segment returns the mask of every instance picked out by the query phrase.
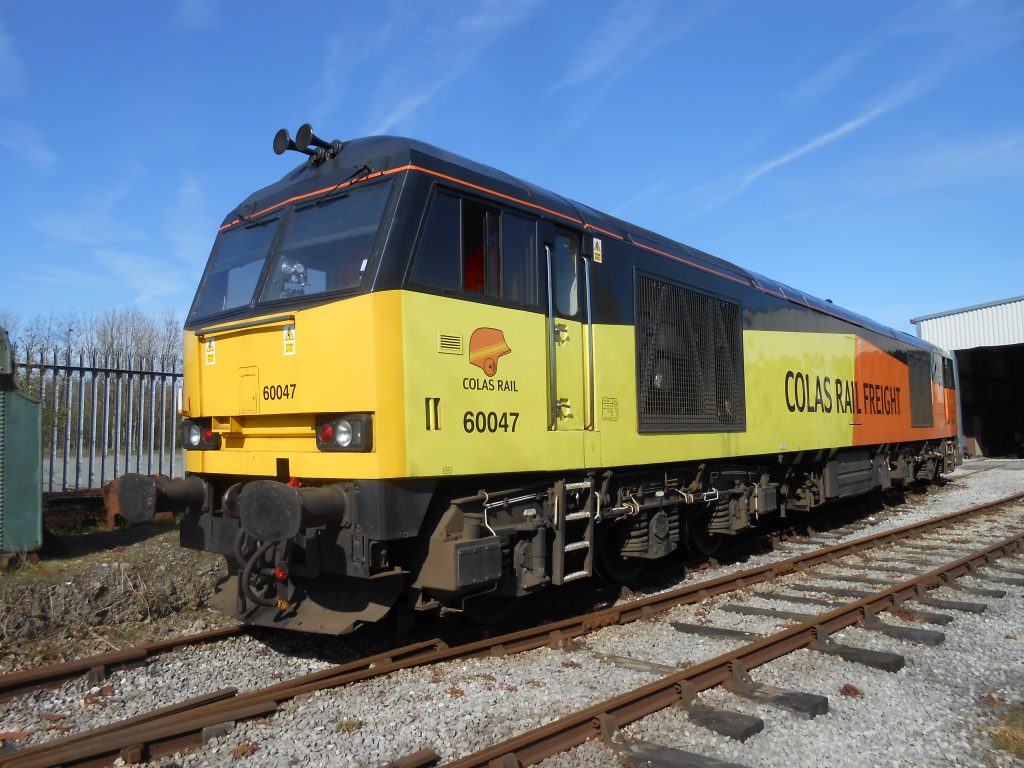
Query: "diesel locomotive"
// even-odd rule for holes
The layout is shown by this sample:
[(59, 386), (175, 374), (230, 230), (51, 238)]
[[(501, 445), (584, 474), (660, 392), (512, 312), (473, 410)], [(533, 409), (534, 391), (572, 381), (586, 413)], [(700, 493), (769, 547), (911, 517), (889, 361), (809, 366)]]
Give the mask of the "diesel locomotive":
[(127, 474), (119, 483), (120, 513), (131, 522), (149, 519), (157, 509), (179, 511), (181, 545), (224, 554), (228, 571), (217, 587), (215, 605), (249, 623), (323, 633), (344, 633), (389, 615), (406, 622), (421, 612), (459, 611), (482, 615), (532, 594), (592, 577), (628, 581), (648, 562), (688, 550), (710, 554), (721, 542), (773, 517), (808, 514), (828, 501), (932, 478), (959, 464), (953, 362), (940, 349), (814, 297), (501, 172), (420, 142), (391, 136), (324, 142), (305, 124), (293, 139), (282, 129), (274, 139), (275, 152), (302, 151), (307, 159), (282, 179), (250, 196), (223, 220), (185, 325), (185, 379), (181, 407), (187, 476), (177, 479)]

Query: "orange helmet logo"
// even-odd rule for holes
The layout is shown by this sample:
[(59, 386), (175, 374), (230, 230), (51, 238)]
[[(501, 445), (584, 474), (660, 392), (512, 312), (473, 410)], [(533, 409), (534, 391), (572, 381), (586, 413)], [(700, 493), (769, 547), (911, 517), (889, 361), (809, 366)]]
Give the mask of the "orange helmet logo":
[(487, 327), (477, 329), (471, 334), (469, 349), (470, 363), (482, 369), (488, 377), (493, 377), (497, 372), (498, 358), (511, 352), (511, 348), (507, 345), (502, 330)]

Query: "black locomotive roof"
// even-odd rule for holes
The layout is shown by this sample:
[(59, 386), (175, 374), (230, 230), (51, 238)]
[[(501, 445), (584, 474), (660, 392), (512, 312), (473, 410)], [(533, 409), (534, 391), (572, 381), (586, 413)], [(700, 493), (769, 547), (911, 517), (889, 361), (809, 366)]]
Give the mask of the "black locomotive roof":
[(343, 184), (360, 176), (400, 171), (404, 168), (424, 170), (463, 184), (475, 185), (534, 207), (539, 207), (565, 218), (583, 222), (585, 226), (686, 259), (709, 269), (732, 276), (762, 291), (890, 337), (926, 347), (932, 347), (920, 339), (884, 326), (868, 318), (817, 298), (772, 279), (744, 269), (732, 263), (568, 199), (502, 171), (417, 140), (390, 136), (374, 136), (347, 141), (338, 156), (318, 164), (303, 163), (277, 182), (252, 194), (234, 211), (226, 217), (222, 229), (244, 217), (281, 206), (290, 200)]

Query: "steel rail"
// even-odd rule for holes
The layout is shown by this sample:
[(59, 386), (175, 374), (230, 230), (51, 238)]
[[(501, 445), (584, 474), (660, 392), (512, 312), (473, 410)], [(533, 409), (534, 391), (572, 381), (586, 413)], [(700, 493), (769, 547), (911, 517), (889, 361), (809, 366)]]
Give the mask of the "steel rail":
[[(64, 745), (80, 742), (88, 738), (95, 738), (128, 727), (189, 711), (206, 704), (226, 699), (236, 695), (238, 689), (232, 688), (226, 688), (173, 704), (118, 722), (65, 737), (60, 742)], [(23, 748), (17, 752), (17, 757), (22, 758), (48, 751), (51, 743), (44, 743)]]
[(618, 606), (450, 648), (437, 638), (391, 650), (234, 697), (203, 705), (173, 717), (117, 728), (92, 736), (93, 732), (80, 733), (72, 744), (67, 738), (52, 741), (30, 755), (18, 751), (0, 758), (0, 768), (45, 768), (49, 766), (107, 765), (120, 756), (154, 758), (200, 744), (204, 728), (274, 712), (278, 705), (297, 696), (381, 676), (409, 668), (465, 658), (506, 655), (544, 647), (558, 647), (568, 640), (607, 626), (632, 622), (679, 605), (685, 605), (766, 581), (949, 524), (992, 508), (1024, 499), (1024, 492), (962, 510), (790, 558), (782, 561), (683, 587)]
[(0, 676), (0, 703), (22, 694), (43, 688), (53, 687), (81, 675), (94, 672), (105, 675), (108, 671), (142, 664), (151, 657), (184, 647), (217, 641), (248, 632), (245, 626), (237, 625), (215, 629), (200, 633), (157, 641), (48, 666), (27, 669)]
[(131, 719), (0, 756), (2, 768), (77, 765), (108, 765), (124, 752), (154, 758), (195, 745), (194, 735), (202, 738), (202, 729), (273, 712), (280, 703), (307, 693), (366, 677), (374, 677), (388, 670), (412, 666), (425, 656), (432, 656), (439, 641), (425, 641), (371, 656), (247, 693), (209, 701), (191, 700), (196, 706), (179, 710), (168, 716), (149, 720)]
[(664, 708), (683, 702), (690, 692), (698, 693), (724, 684), (732, 678), (735, 670), (749, 670), (826, 639), (835, 632), (865, 621), (872, 615), (899, 605), (901, 601), (921, 596), (929, 590), (949, 583), (998, 557), (1024, 551), (1024, 533), (1019, 533), (923, 574), (904, 581), (678, 673), (674, 674), (483, 750), (473, 755), (446, 764), (446, 768), (471, 768), (493, 765), (532, 765), (602, 734), (606, 734)]

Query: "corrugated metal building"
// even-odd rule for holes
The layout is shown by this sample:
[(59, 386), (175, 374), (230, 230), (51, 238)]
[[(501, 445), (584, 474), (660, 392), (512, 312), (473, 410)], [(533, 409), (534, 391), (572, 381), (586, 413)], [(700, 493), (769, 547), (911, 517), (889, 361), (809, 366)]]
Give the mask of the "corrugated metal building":
[(1011, 455), (1024, 456), (1024, 399), (1021, 384), (1024, 380), (1024, 295), (1012, 298), (914, 318), (918, 336), (953, 353), (957, 370), (959, 405), (959, 419), (963, 446), (969, 455), (1000, 456)]

